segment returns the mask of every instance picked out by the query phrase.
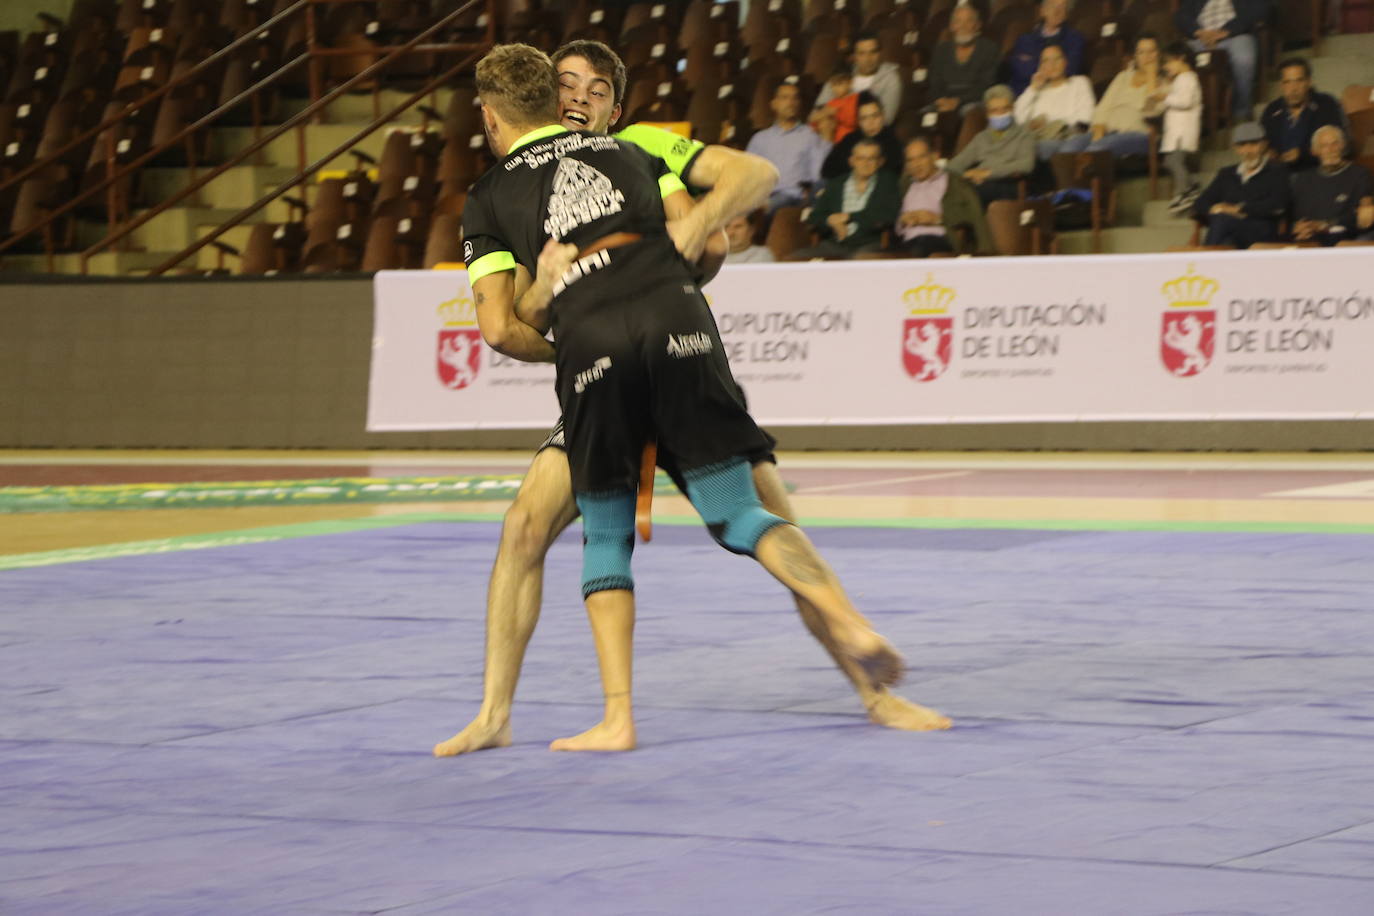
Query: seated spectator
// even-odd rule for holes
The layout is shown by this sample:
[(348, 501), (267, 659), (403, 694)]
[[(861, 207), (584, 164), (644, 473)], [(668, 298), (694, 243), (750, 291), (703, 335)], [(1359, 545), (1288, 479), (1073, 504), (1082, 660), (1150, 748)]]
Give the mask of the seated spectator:
[(850, 170), (849, 159), (856, 143), (864, 139), (874, 140), (880, 144), (884, 160), (883, 168), (896, 176), (901, 173), (902, 145), (891, 127), (885, 125), (881, 103), (871, 93), (859, 93), (858, 116), (858, 129), (833, 146), (823, 162), (820, 176), (826, 180), (847, 174)]
[(1035, 137), (1027, 127), (1014, 123), (1012, 93), (1007, 85), (996, 85), (983, 94), (989, 126), (977, 134), (962, 151), (948, 161), (946, 169), (953, 174), (962, 176), (974, 185), (984, 205), (1000, 199), (1016, 199), (1019, 195), (1017, 180), (1031, 173), (1035, 165)]
[(983, 93), (995, 83), (1000, 60), (999, 47), (981, 34), (981, 15), (973, 5), (960, 5), (954, 9), (949, 22), (950, 38), (937, 44), (933, 52), (928, 74), (930, 95), (934, 101), (926, 110), (965, 113), (980, 102)]
[(1245, 122), (1234, 128), (1232, 142), (1241, 162), (1222, 168), (1211, 183), (1201, 194), (1194, 205), (1193, 217), (1207, 226), (1204, 244), (1246, 248), (1257, 242), (1277, 241), (1279, 237), (1279, 222), (1286, 215), (1291, 197), (1289, 171), (1269, 154), (1263, 130), (1257, 122)]
[(1037, 27), (1018, 38), (1008, 59), (1010, 77), (1009, 82), (1014, 92), (1019, 95), (1030, 85), (1031, 79), (1040, 66), (1043, 49), (1050, 41), (1059, 44), (1064, 51), (1067, 75), (1083, 74), (1084, 53), (1087, 42), (1084, 36), (1074, 28), (1065, 24), (1069, 6), (1068, 0), (1042, 0), (1040, 7), (1040, 21)]
[[(850, 90), (854, 92), (870, 92), (880, 100), (884, 114), (885, 123), (891, 124), (900, 108), (903, 86), (899, 68), (895, 63), (881, 61), (879, 37), (871, 31), (862, 31), (855, 37), (853, 49), (854, 68)], [(828, 83), (816, 101), (816, 107), (823, 106), (836, 96)]]
[(1163, 67), (1169, 79), (1167, 92), (1156, 92), (1155, 100), (1164, 108), (1163, 128), (1160, 149), (1164, 154), (1165, 164), (1173, 178), (1175, 194), (1169, 205), (1172, 211), (1181, 213), (1190, 210), (1200, 191), (1196, 178), (1189, 164), (1189, 157), (1197, 151), (1200, 137), (1203, 98), (1200, 83), (1192, 67), (1192, 54), (1186, 43), (1174, 42), (1165, 50)]
[(930, 139), (917, 136), (906, 144), (904, 178), (908, 181), (897, 220), (894, 240), (891, 249), (911, 257), (927, 257), (934, 252), (955, 252), (958, 239), (954, 231), (960, 227), (970, 230), (973, 236), (971, 253), (991, 252), (994, 246), (981, 201), (975, 189), (965, 179), (938, 168), (936, 152)]
[(754, 134), (747, 145), (747, 151), (769, 160), (779, 170), (779, 179), (769, 198), (768, 206), (770, 214), (781, 206), (804, 204), (809, 189), (819, 182), (821, 166), (829, 147), (814, 130), (800, 121), (801, 97), (799, 86), (784, 81), (777, 88), (770, 104), (776, 120), (772, 126)]
[(1258, 43), (1254, 32), (1267, 16), (1267, 0), (1182, 0), (1175, 14), (1175, 26), (1187, 38), (1194, 51), (1225, 50), (1229, 58), (1233, 76), (1233, 119), (1238, 122), (1252, 120), (1253, 97), (1257, 67)]
[(1296, 173), (1292, 179), (1293, 219), (1292, 238), (1298, 241), (1316, 241), (1324, 245), (1333, 245), (1342, 240), (1353, 239), (1374, 227), (1374, 182), (1366, 169), (1346, 159), (1348, 140), (1342, 128), (1326, 125), (1317, 129), (1312, 140), (1312, 150), (1319, 162), (1318, 167)]
[(858, 115), (859, 93), (852, 91), (852, 75), (847, 68), (834, 72), (826, 84), (832, 91), (834, 97), (822, 107), (813, 109), (812, 125), (826, 142), (835, 143), (843, 140), (858, 128)]
[(848, 259), (859, 253), (881, 250), (883, 232), (891, 228), (896, 217), (900, 201), (897, 179), (891, 172), (882, 169), (881, 145), (869, 138), (857, 142), (850, 156), (851, 172), (826, 182), (809, 215), (808, 222), (823, 238), (818, 245), (793, 252), (790, 260)]
[(1281, 96), (1271, 101), (1263, 110), (1261, 120), (1272, 152), (1293, 171), (1315, 168), (1320, 160), (1314, 155), (1312, 140), (1317, 129), (1328, 125), (1346, 129), (1346, 121), (1341, 103), (1330, 95), (1315, 90), (1312, 86), (1310, 65), (1301, 58), (1289, 58), (1279, 64)]
[(1158, 113), (1156, 98), (1163, 86), (1158, 39), (1150, 33), (1144, 33), (1137, 38), (1132, 64), (1115, 77), (1094, 110), (1089, 133), (1068, 138), (1059, 149), (1064, 152), (1071, 152), (1107, 150), (1118, 156), (1135, 155), (1143, 156), (1149, 153), (1150, 134), (1146, 119)]
[(1015, 101), (1015, 120), (1029, 129), (1037, 138), (1037, 159), (1047, 160), (1059, 151), (1065, 141), (1086, 131), (1092, 119), (1096, 101), (1090, 81), (1084, 76), (1066, 76), (1066, 61), (1062, 47), (1052, 42), (1042, 50), (1040, 67), (1031, 78), (1029, 86)]
[(754, 263), (770, 263), (776, 261), (771, 250), (765, 246), (753, 244), (761, 211), (755, 213), (740, 215), (727, 222), (724, 228), (728, 242), (728, 247), (725, 259), (725, 264)]

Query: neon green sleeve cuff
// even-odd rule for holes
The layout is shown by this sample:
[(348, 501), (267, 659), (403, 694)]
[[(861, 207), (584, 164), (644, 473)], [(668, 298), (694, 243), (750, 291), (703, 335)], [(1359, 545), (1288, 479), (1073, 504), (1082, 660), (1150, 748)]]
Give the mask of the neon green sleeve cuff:
[(686, 191), (686, 187), (680, 178), (676, 174), (669, 173), (660, 177), (658, 182), (660, 190), (661, 197), (665, 198), (678, 191)]
[(517, 265), (512, 253), (505, 251), (495, 251), (476, 259), (473, 263), (467, 265), (468, 280), (471, 284), (488, 275), (506, 270), (514, 270)]

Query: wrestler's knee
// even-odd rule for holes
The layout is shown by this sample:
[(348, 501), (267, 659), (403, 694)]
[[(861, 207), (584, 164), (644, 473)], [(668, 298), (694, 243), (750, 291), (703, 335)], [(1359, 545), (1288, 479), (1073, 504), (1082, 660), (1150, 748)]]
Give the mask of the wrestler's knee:
[(536, 562), (543, 557), (561, 530), (558, 520), (560, 506), (542, 504), (539, 500), (520, 494), (504, 514), (501, 536), (501, 549), (514, 559)]
[(688, 498), (701, 516), (713, 538), (726, 549), (734, 553), (753, 556), (758, 542), (769, 530), (787, 524), (784, 519), (765, 510), (761, 505), (746, 462), (737, 460), (685, 472)]

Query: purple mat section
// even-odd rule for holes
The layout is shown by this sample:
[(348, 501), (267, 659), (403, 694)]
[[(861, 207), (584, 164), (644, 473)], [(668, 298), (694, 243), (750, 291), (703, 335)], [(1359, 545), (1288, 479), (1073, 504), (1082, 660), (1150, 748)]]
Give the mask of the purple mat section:
[(0, 913), (568, 913), (572, 914), (1025, 913), (1374, 913), (1374, 544), (1367, 536), (816, 529), (812, 534), (863, 610), (907, 653), (914, 669), (902, 692), (957, 718), (950, 733), (904, 734), (873, 727), (777, 586), (749, 561), (723, 554), (698, 529), (662, 527), (636, 557), (639, 609), (636, 679), (641, 749), (628, 755), (552, 755), (546, 742), (589, 726), (600, 714), (596, 663), (578, 595), (579, 540), (567, 536), (550, 552), (542, 622), (527, 656), (509, 749), (435, 761), (428, 749), (466, 723), (480, 699), (483, 597), (497, 526), (436, 524), (0, 573)]

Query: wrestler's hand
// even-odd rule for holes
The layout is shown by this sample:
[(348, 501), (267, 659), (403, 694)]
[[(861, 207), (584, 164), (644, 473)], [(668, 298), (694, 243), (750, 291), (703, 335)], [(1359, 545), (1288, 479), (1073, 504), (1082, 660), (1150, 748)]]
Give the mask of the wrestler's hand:
[(709, 237), (703, 253), (697, 262), (695, 274), (698, 285), (704, 285), (714, 278), (725, 261), (729, 250), (729, 239), (723, 229), (714, 233)]
[(544, 277), (551, 284), (561, 279), (576, 259), (578, 248), (574, 245), (561, 242), (555, 238), (550, 238), (540, 253), (537, 264), (537, 276)]
[(705, 249), (709, 234), (705, 232), (699, 220), (693, 219), (690, 215), (681, 219), (671, 220), (666, 223), (667, 232), (681, 255), (690, 264), (696, 263)]

